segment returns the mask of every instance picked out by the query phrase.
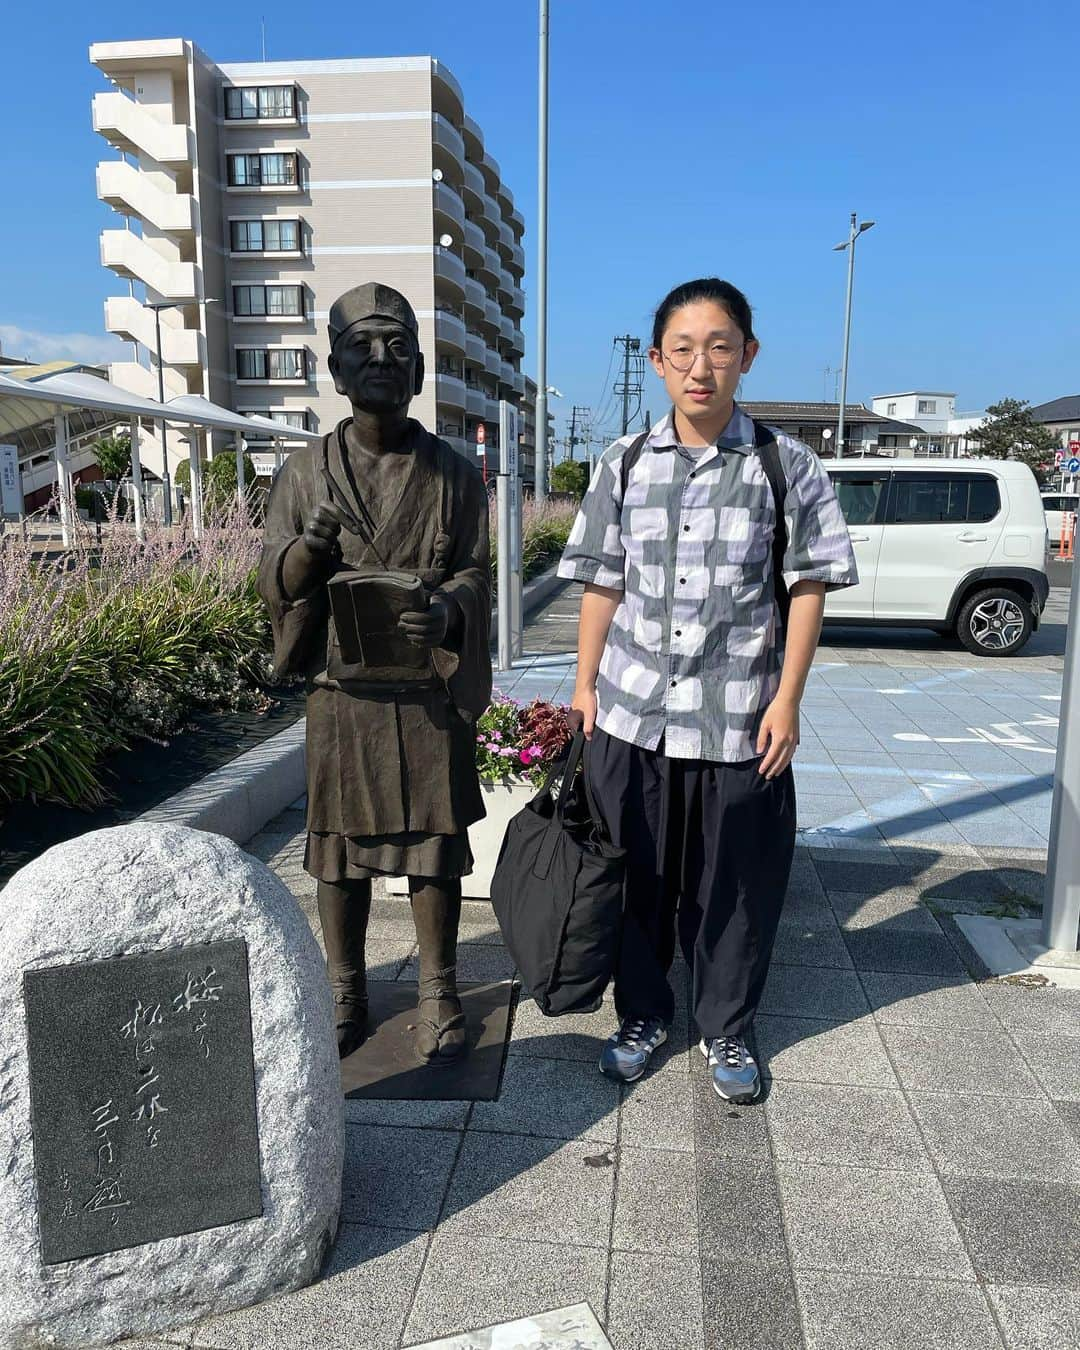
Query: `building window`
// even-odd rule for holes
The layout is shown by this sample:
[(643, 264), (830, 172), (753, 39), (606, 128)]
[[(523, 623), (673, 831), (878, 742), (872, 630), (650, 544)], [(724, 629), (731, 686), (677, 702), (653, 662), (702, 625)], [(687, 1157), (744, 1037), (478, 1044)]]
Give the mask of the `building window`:
[(918, 402), (918, 415), (936, 415), (936, 400), (923, 400), (921, 398)]
[(238, 285), (233, 287), (233, 311), (235, 316), (304, 317), (304, 303), (303, 288), (298, 285)]
[(285, 86), (227, 88), (225, 92), (225, 114), (227, 120), (293, 119), (296, 115), (294, 86)]
[[(253, 414), (266, 418), (287, 428), (307, 431), (309, 423), (307, 410), (274, 410), (246, 408), (241, 411), (247, 414)], [(270, 441), (271, 433), (260, 428), (252, 428), (250, 432), (245, 432), (245, 438), (250, 442)]]
[(275, 153), (235, 154), (228, 155), (228, 185), (238, 187), (271, 186), (292, 186), (298, 182), (298, 156), (294, 153)]
[(895, 416), (897, 406), (896, 402), (889, 402), (887, 405), (887, 416)]
[(306, 352), (302, 349), (276, 349), (238, 348), (236, 353), (237, 363), (237, 378), (243, 380), (302, 380), (307, 378), (306, 363)]
[(301, 252), (300, 220), (235, 220), (230, 223), (231, 235), (231, 249), (235, 252)]

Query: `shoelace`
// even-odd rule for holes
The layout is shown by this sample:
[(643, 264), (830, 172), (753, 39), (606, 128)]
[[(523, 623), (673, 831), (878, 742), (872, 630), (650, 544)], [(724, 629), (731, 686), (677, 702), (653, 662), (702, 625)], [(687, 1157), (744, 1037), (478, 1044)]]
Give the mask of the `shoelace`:
[(647, 1024), (645, 1020), (636, 1020), (636, 1021), (624, 1023), (620, 1029), (618, 1043), (633, 1048), (638, 1048)]
[(740, 1039), (736, 1037), (717, 1038), (722, 1042), (722, 1053), (726, 1066), (733, 1069), (743, 1068), (744, 1061), (743, 1057), (744, 1053)]

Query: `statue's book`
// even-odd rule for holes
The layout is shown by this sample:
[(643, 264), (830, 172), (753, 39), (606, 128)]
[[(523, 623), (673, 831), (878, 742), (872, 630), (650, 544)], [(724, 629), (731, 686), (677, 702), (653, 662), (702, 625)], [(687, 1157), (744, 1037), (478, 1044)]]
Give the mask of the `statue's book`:
[(433, 670), (429, 650), (410, 642), (397, 626), (400, 618), (405, 612), (423, 612), (429, 607), (424, 585), (416, 575), (400, 571), (341, 571), (331, 578), (327, 587), (342, 660), (350, 666), (361, 666), (371, 670), (391, 668), (430, 674)]

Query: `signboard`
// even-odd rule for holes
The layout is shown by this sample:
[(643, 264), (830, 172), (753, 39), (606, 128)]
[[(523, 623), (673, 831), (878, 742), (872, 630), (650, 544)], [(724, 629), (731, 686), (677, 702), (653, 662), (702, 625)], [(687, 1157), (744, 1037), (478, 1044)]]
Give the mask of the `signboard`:
[(1070, 457), (1080, 457), (1080, 441), (1074, 441), (1069, 441), (1067, 448)]
[(12, 444), (0, 444), (0, 515), (9, 515), (18, 516), (22, 514), (23, 505), (17, 447)]
[(1071, 475), (1080, 474), (1080, 457), (1074, 457), (1067, 460), (1066, 471)]
[(1055, 451), (1055, 466), (1060, 468), (1065, 458), (1066, 452), (1064, 449), (1059, 447)]
[(27, 971), (22, 976), (27, 1028), (33, 1141), (43, 1263), (55, 1264), (258, 1217), (262, 1212), (247, 952), (244, 940), (233, 940)]

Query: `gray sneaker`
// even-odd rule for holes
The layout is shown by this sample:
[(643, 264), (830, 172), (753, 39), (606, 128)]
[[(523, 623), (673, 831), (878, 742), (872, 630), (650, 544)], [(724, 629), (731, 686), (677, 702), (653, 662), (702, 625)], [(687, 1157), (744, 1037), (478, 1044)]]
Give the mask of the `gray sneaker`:
[(702, 1039), (698, 1047), (706, 1057), (712, 1072), (713, 1085), (717, 1093), (726, 1100), (736, 1104), (747, 1104), (754, 1101), (760, 1093), (760, 1077), (756, 1063), (743, 1038), (730, 1036), (715, 1038), (708, 1042)]
[(642, 1076), (654, 1051), (667, 1040), (666, 1025), (658, 1018), (639, 1019), (626, 1018), (621, 1021), (618, 1031), (609, 1038), (601, 1054), (599, 1065), (600, 1071), (609, 1077), (627, 1083), (635, 1081)]

